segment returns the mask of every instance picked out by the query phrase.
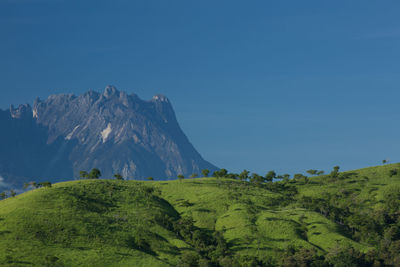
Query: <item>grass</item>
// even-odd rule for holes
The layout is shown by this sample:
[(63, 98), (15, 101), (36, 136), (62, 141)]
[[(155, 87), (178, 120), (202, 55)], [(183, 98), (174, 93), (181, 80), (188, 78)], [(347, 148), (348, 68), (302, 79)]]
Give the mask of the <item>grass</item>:
[(326, 218), (319, 213), (306, 210), (300, 207), (295, 200), (303, 196), (319, 197), (328, 194), (344, 193), (355, 203), (363, 203), (364, 207), (371, 209), (378, 208), (386, 189), (396, 185), (400, 186), (400, 176), (389, 177), (389, 170), (399, 168), (399, 164), (382, 165), (348, 172), (353, 174), (342, 180), (328, 181), (326, 176), (313, 177), (308, 184), (293, 183), (299, 192), (293, 201), (284, 201), (287, 197), (283, 191), (276, 192), (244, 182), (228, 179), (202, 178), (168, 181), (152, 181), (84, 180), (58, 183), (49, 188), (43, 188), (32, 190), (17, 196), (0, 201), (0, 266), (177, 266), (183, 252), (189, 250), (196, 252), (191, 246), (168, 227), (159, 222), (164, 215), (174, 221), (183, 216), (191, 216), (197, 227), (210, 231), (221, 230), (229, 245), (231, 255), (253, 255), (261, 258), (267, 256), (278, 257), (287, 246), (314, 248), (323, 253), (332, 247), (349, 245), (362, 251), (368, 251), (371, 247), (351, 239), (339, 225)]
[[(0, 230), (2, 237), (0, 244), (0, 255), (3, 255), (3, 264), (31, 264), (46, 265), (46, 257), (56, 256), (66, 266), (76, 265), (93, 266), (149, 266), (162, 266), (175, 263), (173, 255), (178, 252), (176, 246), (170, 244), (176, 236), (152, 222), (154, 217), (160, 213), (178, 216), (175, 210), (163, 200), (139, 194), (134, 191), (141, 187), (139, 183), (100, 180), (96, 181), (88, 180), (74, 182), (60, 183), (50, 188), (42, 188), (25, 193), (16, 197), (1, 201), (0, 216)], [(157, 254), (150, 250), (137, 249), (129, 240), (138, 234), (142, 234), (151, 248), (157, 247)]]

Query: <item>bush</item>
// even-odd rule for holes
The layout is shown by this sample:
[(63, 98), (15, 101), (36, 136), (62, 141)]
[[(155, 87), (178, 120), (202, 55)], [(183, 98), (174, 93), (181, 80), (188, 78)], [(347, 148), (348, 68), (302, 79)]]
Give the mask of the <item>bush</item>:
[(187, 267), (192, 267), (199, 266), (198, 261), (199, 263), (200, 258), (198, 254), (192, 251), (184, 251), (181, 255), (179, 260), (178, 262), (178, 266)]
[(52, 186), (51, 182), (45, 181), (47, 182), (42, 182), (38, 184), (38, 187), (51, 187)]
[(326, 266), (328, 265), (324, 263), (324, 258), (323, 256), (319, 256), (316, 250), (314, 249), (310, 249), (302, 248), (298, 250), (297, 250), (293, 247), (290, 246), (286, 251), (286, 256), (282, 257), (281, 261), (281, 265), (284, 266)]
[(389, 175), (390, 177), (398, 175), (398, 170), (396, 169), (392, 169), (389, 171)]
[(367, 267), (369, 266), (373, 266), (373, 263), (366, 259), (365, 254), (352, 248), (334, 248), (330, 250), (326, 256), (326, 262), (334, 266), (363, 266)]
[(123, 176), (121, 174), (117, 173), (113, 175), (115, 179), (119, 180), (123, 180)]
[(228, 172), (226, 169), (222, 168), (222, 169), (215, 171), (214, 170), (213, 176), (216, 177), (221, 178), (219, 177), (223, 178), (227, 176)]

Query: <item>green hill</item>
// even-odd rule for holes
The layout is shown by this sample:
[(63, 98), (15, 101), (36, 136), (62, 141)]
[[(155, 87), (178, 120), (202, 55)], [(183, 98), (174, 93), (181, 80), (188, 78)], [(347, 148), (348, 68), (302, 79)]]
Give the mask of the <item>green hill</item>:
[(82, 180), (58, 183), (49, 188), (40, 188), (0, 201), (0, 266), (271, 266), (275, 265), (298, 266), (310, 266), (310, 261), (316, 266), (347, 266), (352, 262), (356, 266), (380, 265), (400, 266), (400, 222), (399, 218), (400, 198), (400, 164), (393, 164), (334, 174), (267, 183), (243, 181), (225, 178), (200, 178), (169, 181), (156, 181)]

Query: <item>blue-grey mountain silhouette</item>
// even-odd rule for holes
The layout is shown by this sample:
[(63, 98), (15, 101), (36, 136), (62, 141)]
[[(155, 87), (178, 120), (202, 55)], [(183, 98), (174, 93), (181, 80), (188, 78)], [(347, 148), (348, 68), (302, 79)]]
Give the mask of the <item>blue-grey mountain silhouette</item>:
[(114, 173), (121, 173), (125, 179), (141, 179), (150, 176), (160, 179), (174, 178), (179, 174), (189, 175), (193, 173), (199, 173), (205, 168), (212, 170), (218, 169), (202, 158), (189, 141), (177, 122), (171, 103), (165, 96), (156, 95), (149, 101), (144, 101), (134, 94), (128, 94), (118, 91), (114, 86), (108, 86), (102, 94), (91, 90), (79, 96), (68, 94), (51, 95), (45, 100), (36, 99), (32, 107), (27, 104), (5, 111), (0, 111), (0, 146), (0, 175), (4, 178), (4, 182), (17, 186), (32, 180), (49, 180), (53, 182), (79, 177), (79, 170), (89, 170), (96, 167), (101, 170), (104, 178), (111, 178)]

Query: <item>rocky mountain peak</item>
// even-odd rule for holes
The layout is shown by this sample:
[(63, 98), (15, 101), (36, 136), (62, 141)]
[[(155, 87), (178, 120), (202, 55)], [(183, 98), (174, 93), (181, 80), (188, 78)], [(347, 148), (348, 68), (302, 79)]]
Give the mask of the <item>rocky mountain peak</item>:
[(169, 99), (165, 96), (160, 94), (158, 94), (152, 97), (152, 101), (157, 102), (161, 102), (170, 103)]
[(14, 105), (10, 105), (10, 114), (12, 118), (20, 119), (25, 118), (30, 118), (33, 116), (32, 113), (32, 109), (30, 105), (28, 104), (22, 104), (15, 108)]
[(119, 92), (115, 86), (109, 85), (105, 87), (103, 95), (107, 98), (114, 96), (119, 96)]
[[(156, 95), (149, 101), (141, 100), (137, 95), (119, 91), (113, 86), (107, 86), (102, 94), (92, 90), (81, 95), (63, 94), (53, 95), (44, 100), (36, 99), (32, 108), (28, 105), (21, 105), (17, 108), (11, 107), (10, 112), (11, 116), (7, 121), (11, 126), (6, 127), (6, 136), (15, 136), (15, 132), (26, 134), (26, 141), (22, 136), (20, 143), (26, 142), (25, 147), (35, 147), (35, 151), (45, 151), (46, 155), (41, 157), (37, 155), (42, 152), (22, 153), (8, 163), (19, 165), (18, 157), (27, 157), (25, 162), (30, 162), (31, 157), (36, 157), (37, 161), (31, 168), (29, 172), (23, 172), (23, 168), (14, 168), (19, 177), (28, 177), (24, 182), (37, 177), (30, 177), (31, 173), (51, 180), (54, 176), (58, 177), (79, 176), (79, 171), (99, 168), (102, 172), (104, 177), (110, 178), (114, 173), (120, 173), (127, 179), (142, 179), (149, 176), (160, 179), (165, 179), (175, 177), (179, 174), (188, 175), (201, 172), (204, 168), (215, 170), (215, 166), (205, 161), (195, 149), (181, 129), (170, 101), (166, 96)], [(23, 130), (13, 128), (12, 120), (19, 120), (28, 117), (30, 121)], [(30, 143), (38, 139), (42, 140), (38, 149)], [(0, 174), (4, 173), (2, 166), (8, 170), (13, 169), (0, 163)], [(31, 132), (36, 132), (36, 137), (31, 136)], [(5, 124), (2, 120), (3, 116), (0, 120), (0, 125)], [(63, 174), (56, 171), (63, 169)], [(0, 140), (0, 147), (4, 141)]]

